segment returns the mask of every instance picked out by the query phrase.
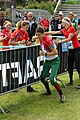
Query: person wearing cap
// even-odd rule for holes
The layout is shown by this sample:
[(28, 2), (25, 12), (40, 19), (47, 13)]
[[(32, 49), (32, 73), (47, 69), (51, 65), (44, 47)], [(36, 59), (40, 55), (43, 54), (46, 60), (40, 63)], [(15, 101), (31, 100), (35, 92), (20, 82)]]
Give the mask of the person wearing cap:
[(28, 12), (27, 16), (29, 23), (29, 27), (27, 31), (29, 36), (29, 41), (33, 42), (32, 41), (32, 37), (35, 36), (36, 28), (37, 28), (37, 24), (33, 19), (33, 13), (32, 12)]
[(19, 21), (17, 24), (17, 28), (11, 35), (11, 37), (9, 41), (9, 45), (17, 45), (21, 44), (25, 45), (29, 45), (32, 44), (28, 42), (29, 38), (28, 33), (26, 31), (28, 30), (29, 26), (29, 21)]
[(2, 45), (5, 46), (9, 46), (8, 42), (9, 42), (11, 35), (11, 29), (12, 25), (11, 22), (7, 21), (5, 21), (3, 27), (4, 25), (4, 28), (0, 34), (0, 42), (2, 42)]
[(58, 15), (58, 18), (55, 22), (55, 30), (57, 31), (62, 29), (63, 27), (61, 23), (62, 23), (63, 16), (63, 12), (61, 10)]
[[(61, 43), (66, 42), (70, 42), (71, 41), (73, 46), (72, 51), (73, 49), (72, 55), (71, 53), (69, 50), (68, 61), (68, 70), (70, 81), (68, 84), (68, 85), (72, 85), (73, 83), (73, 66), (74, 68), (73, 64), (75, 60), (75, 66), (77, 70), (78, 74), (80, 74), (80, 44), (78, 40), (76, 31), (72, 25), (70, 19), (68, 17), (64, 17), (62, 20), (62, 25), (64, 28), (62, 30), (58, 31), (51, 31), (46, 34), (62, 34), (63, 33), (66, 38), (63, 40), (58, 42)], [(72, 56), (73, 54), (74, 58)]]

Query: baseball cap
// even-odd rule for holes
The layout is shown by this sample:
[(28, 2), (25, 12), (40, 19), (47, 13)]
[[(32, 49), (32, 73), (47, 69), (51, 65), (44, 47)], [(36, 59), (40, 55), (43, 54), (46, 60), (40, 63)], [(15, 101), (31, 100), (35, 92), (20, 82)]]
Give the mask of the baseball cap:
[(74, 17), (74, 13), (72, 11), (67, 14), (69, 15), (73, 15)]
[(61, 10), (58, 15), (62, 15), (63, 17), (63, 12)]

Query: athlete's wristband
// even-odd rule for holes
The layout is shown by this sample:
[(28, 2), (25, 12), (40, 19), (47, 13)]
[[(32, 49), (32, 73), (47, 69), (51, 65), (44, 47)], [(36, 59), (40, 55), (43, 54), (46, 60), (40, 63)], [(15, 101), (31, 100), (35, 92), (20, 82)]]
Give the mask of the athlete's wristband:
[(18, 44), (20, 44), (20, 41), (18, 41)]

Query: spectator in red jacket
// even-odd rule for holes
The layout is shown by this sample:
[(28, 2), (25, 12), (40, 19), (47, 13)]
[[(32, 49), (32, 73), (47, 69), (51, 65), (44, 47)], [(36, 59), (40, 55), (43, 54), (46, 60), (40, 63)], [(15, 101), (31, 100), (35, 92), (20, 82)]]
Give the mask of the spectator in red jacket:
[(45, 15), (41, 21), (40, 20), (40, 25), (46, 30), (44, 31), (49, 31), (49, 28), (50, 22), (46, 16)]
[(8, 43), (10, 39), (11, 35), (11, 26), (12, 26), (11, 22), (7, 21), (5, 21), (3, 25), (4, 27), (4, 28), (0, 34), (0, 43), (1, 41), (3, 46), (8, 46), (9, 44)]
[(18, 28), (12, 33), (11, 38), (9, 41), (9, 44), (12, 45), (17, 45), (21, 44), (25, 45), (29, 45), (31, 43), (28, 42), (29, 38), (28, 36), (28, 32), (26, 32), (29, 27), (29, 21), (22, 21), (18, 22)]

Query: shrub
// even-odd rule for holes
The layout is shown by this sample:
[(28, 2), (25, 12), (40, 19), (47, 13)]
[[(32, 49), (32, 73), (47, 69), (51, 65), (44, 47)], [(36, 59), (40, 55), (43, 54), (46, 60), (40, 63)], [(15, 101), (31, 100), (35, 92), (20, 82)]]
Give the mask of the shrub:
[(54, 10), (54, 9), (56, 5), (56, 2), (48, 2), (50, 1), (46, 2), (42, 1), (43, 2), (38, 3), (40, 2), (36, 2), (36, 0), (32, 1), (34, 2), (30, 1), (29, 0), (28, 6), (22, 5), (23, 6), (18, 5), (17, 8), (18, 9), (20, 9), (24, 7), (24, 8), (31, 9), (41, 9), (48, 10), (52, 15)]

